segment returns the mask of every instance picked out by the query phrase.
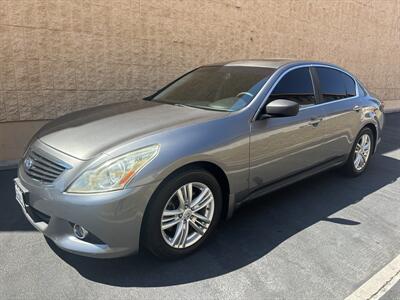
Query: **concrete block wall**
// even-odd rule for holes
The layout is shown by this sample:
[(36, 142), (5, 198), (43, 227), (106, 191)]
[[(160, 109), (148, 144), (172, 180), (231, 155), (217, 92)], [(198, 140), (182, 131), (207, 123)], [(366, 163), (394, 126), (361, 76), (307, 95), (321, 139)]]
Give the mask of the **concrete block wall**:
[(400, 99), (400, 0), (394, 0), (158, 0), (0, 0), (0, 122), (30, 120), (51, 119), (74, 110), (101, 104), (136, 99), (153, 91), (183, 72), (201, 64), (240, 58), (254, 58), (285, 57), (324, 60), (342, 65), (360, 77), (372, 91), (387, 100)]
[(400, 0), (0, 0), (0, 132), (2, 123), (52, 119), (72, 111), (96, 105), (137, 99), (147, 95), (184, 72), (198, 65), (233, 59), (278, 57), (322, 60), (339, 64), (356, 74), (374, 92), (385, 100), (400, 100)]

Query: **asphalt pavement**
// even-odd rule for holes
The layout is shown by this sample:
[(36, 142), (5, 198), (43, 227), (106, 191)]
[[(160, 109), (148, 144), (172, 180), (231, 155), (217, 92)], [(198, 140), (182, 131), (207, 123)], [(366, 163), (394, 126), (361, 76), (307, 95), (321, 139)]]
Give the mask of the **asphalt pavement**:
[[(147, 254), (109, 260), (100, 260), (81, 257), (64, 252), (48, 241), (26, 221), (14, 197), (13, 177), (17, 176), (15, 170), (0, 171), (0, 299), (112, 299), (128, 298), (153, 299), (259, 298), (266, 299), (344, 299), (400, 254), (400, 143), (400, 114), (389, 114), (386, 118), (386, 124), (382, 143), (373, 158), (366, 173), (356, 178), (345, 177), (335, 170), (328, 171), (256, 200), (237, 211), (232, 219), (220, 225), (216, 233), (202, 249), (193, 255), (178, 261), (162, 262)], [(400, 289), (397, 283), (383, 299), (399, 299)]]
[(384, 300), (392, 300), (396, 299), (396, 300), (400, 299), (400, 283), (398, 283), (388, 291), (381, 299)]

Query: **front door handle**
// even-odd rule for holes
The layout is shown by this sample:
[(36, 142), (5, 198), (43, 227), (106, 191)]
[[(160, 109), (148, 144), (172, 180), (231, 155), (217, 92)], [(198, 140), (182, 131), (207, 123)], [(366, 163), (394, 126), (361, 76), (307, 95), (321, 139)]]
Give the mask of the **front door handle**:
[(353, 111), (359, 112), (361, 110), (361, 106), (357, 105), (353, 107)]
[(319, 123), (324, 119), (320, 117), (318, 118), (311, 118), (309, 122), (307, 123), (310, 125), (314, 127), (318, 126), (319, 124)]

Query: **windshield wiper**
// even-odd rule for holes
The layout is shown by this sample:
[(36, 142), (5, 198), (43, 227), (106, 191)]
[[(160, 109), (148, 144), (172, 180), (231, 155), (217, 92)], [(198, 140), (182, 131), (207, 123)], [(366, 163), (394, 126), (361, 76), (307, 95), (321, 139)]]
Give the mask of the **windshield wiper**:
[(184, 104), (180, 103), (176, 103), (160, 100), (153, 100), (156, 102), (182, 107), (187, 107), (203, 109), (208, 110), (214, 111), (231, 112), (231, 110), (225, 109), (213, 108), (213, 107), (198, 105)]
[(192, 107), (193, 109), (193, 106), (179, 103), (175, 103), (172, 105), (182, 107)]
[(217, 111), (229, 112), (231, 111), (227, 109), (213, 108), (215, 107), (205, 106), (194, 106), (192, 107), (196, 107), (208, 110)]
[(197, 105), (193, 105), (187, 104), (175, 103), (177, 104), (173, 104), (177, 106), (187, 107), (198, 108), (208, 110), (217, 111), (221, 111), (228, 112), (229, 110), (224, 109), (220, 109), (207, 106)]

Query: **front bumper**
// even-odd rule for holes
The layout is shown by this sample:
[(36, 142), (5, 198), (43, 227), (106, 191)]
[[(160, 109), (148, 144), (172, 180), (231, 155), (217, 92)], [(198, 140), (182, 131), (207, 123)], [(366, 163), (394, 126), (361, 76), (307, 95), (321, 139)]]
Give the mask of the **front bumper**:
[[(30, 223), (38, 230), (53, 241), (60, 248), (73, 253), (90, 257), (105, 258), (119, 257), (135, 253), (139, 250), (140, 233), (143, 215), (148, 202), (159, 183), (154, 183), (113, 192), (86, 195), (78, 194), (69, 194), (60, 192), (56, 189), (34, 181), (25, 174), (22, 167), (19, 168), (19, 176), (15, 180), (25, 189), (29, 191), (28, 203), (21, 205), (23, 212)], [(76, 238), (73, 232), (73, 224), (79, 224), (89, 231), (88, 238), (83, 240)]]

